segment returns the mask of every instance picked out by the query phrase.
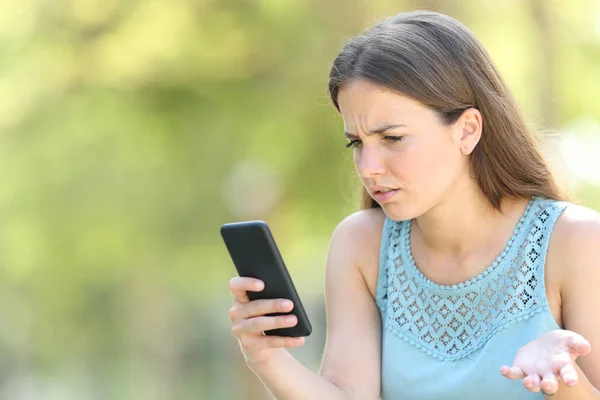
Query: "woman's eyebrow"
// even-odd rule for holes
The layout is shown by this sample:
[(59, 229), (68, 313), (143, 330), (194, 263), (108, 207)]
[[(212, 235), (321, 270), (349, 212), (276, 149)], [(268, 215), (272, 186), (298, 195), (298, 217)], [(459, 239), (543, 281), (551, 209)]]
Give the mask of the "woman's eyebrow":
[[(368, 133), (368, 135), (379, 134), (383, 133), (388, 130), (401, 127), (406, 127), (406, 125), (402, 124), (387, 124), (372, 130)], [(356, 134), (351, 133), (347, 131), (344, 131), (344, 136), (349, 139), (354, 139), (358, 137)]]

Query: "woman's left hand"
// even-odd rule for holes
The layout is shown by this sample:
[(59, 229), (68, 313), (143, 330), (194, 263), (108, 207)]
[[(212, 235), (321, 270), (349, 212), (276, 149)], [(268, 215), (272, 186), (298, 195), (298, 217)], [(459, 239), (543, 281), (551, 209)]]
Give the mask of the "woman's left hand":
[(518, 350), (511, 366), (502, 366), (499, 371), (507, 378), (512, 380), (523, 379), (523, 386), (531, 392), (538, 392), (542, 390), (543, 394), (552, 395), (557, 392), (559, 386), (558, 379), (560, 378), (566, 386), (573, 386), (577, 383), (578, 378), (574, 363), (577, 357), (587, 355), (591, 350), (590, 344), (585, 338), (578, 334), (567, 330), (555, 330), (545, 334), (537, 339), (530, 342)]

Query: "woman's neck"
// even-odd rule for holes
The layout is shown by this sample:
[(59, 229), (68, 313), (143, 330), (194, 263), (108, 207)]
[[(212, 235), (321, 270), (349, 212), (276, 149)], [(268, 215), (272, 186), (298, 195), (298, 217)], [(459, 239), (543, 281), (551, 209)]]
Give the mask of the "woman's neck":
[(436, 254), (459, 258), (479, 252), (483, 246), (496, 248), (506, 242), (505, 235), (509, 238), (523, 213), (529, 199), (520, 199), (504, 198), (501, 202), (502, 212), (493, 208), (489, 201), (473, 181), (473, 185), (465, 185), (466, 187), (458, 188), (425, 214), (417, 218), (413, 227), (413, 231), (428, 251)]

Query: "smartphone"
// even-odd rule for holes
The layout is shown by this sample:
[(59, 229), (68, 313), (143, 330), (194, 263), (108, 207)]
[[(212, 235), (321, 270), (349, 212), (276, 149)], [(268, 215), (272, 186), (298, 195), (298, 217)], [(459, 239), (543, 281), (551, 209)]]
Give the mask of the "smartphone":
[(272, 316), (292, 314), (296, 316), (298, 322), (296, 326), (265, 331), (266, 335), (297, 337), (310, 336), (312, 328), (308, 317), (268, 226), (264, 221), (248, 221), (224, 224), (221, 228), (220, 232), (239, 276), (259, 279), (264, 282), (264, 289), (259, 292), (247, 292), (249, 300), (282, 298), (291, 300), (294, 306), (291, 312), (266, 314)]

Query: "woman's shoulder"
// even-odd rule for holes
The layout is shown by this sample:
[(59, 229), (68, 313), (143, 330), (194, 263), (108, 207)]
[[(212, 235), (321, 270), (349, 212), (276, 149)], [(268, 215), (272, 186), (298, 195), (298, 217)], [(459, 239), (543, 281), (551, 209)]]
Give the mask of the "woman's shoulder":
[(587, 207), (569, 203), (557, 220), (551, 238), (549, 252), (553, 259), (557, 261), (563, 277), (591, 273), (600, 277), (600, 213)]
[(376, 288), (379, 263), (379, 256), (381, 241), (382, 231), (386, 218), (384, 212), (379, 208), (371, 208), (373, 209), (362, 210), (349, 215), (340, 222), (333, 233), (330, 248), (330, 257), (344, 261), (336, 264), (341, 268), (346, 268), (352, 266), (357, 267), (371, 294), (374, 298)]
[(571, 246), (583, 246), (591, 244), (600, 245), (598, 241), (600, 237), (600, 213), (590, 208), (580, 205), (569, 203), (557, 220), (553, 235), (556, 239), (556, 242), (567, 243)]
[(366, 244), (378, 244), (381, 238), (381, 234), (386, 217), (381, 208), (372, 208), (353, 213), (342, 220), (337, 226), (333, 235), (334, 239), (342, 240), (350, 245), (357, 245), (360, 249)]

